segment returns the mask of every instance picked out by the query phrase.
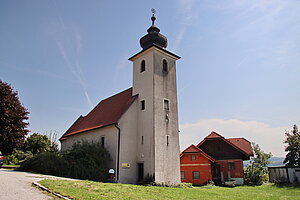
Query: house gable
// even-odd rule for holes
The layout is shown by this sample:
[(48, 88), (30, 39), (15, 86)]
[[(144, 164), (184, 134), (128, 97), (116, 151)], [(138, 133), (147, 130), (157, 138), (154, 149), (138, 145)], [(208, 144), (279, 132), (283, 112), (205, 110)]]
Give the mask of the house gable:
[(210, 134), (201, 141), (197, 146), (199, 148), (212, 157), (217, 160), (236, 159), (249, 160), (250, 156), (253, 156), (253, 153), (250, 142), (243, 138), (238, 138), (226, 139), (222, 136), (215, 132), (213, 132)]
[[(191, 145), (182, 152), (180, 156), (180, 169), (182, 176), (181, 178), (182, 182), (189, 182), (195, 184), (204, 184), (213, 179), (212, 178), (211, 165), (216, 161), (200, 149), (194, 145)], [(195, 177), (194, 173), (198, 173), (199, 177)]]

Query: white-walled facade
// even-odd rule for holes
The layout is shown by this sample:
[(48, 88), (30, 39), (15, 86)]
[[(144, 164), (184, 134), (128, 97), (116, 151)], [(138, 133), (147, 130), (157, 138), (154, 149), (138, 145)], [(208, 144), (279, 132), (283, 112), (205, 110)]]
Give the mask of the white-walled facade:
[[(125, 183), (136, 183), (140, 182), (147, 176), (152, 176), (157, 184), (176, 185), (180, 184), (180, 158), (178, 120), (177, 86), (176, 83), (176, 61), (180, 58), (172, 53), (164, 49), (167, 45), (167, 38), (159, 33), (159, 29), (154, 24), (155, 18), (153, 14), (152, 19), (152, 26), (147, 30), (148, 34), (141, 38), (141, 47), (144, 49), (129, 59), (133, 64), (133, 87), (129, 89), (111, 97), (97, 105), (86, 117), (80, 117), (60, 139), (62, 150), (70, 148), (74, 143), (82, 140), (93, 141), (98, 141), (105, 137), (105, 147), (109, 152), (112, 159), (110, 165), (116, 172), (116, 178), (118, 182)], [(114, 115), (110, 116), (110, 120), (103, 118), (110, 111), (109, 106), (118, 114), (122, 113), (119, 118)], [(100, 113), (102, 117), (100, 125), (94, 122), (94, 120)], [(120, 101), (125, 104), (119, 107), (119, 111), (114, 110), (114, 106)], [(126, 96), (119, 98), (123, 94), (129, 94), (130, 91), (130, 97)], [(96, 127), (91, 130), (87, 130), (90, 126)], [(93, 123), (89, 123), (88, 119), (92, 119)]]

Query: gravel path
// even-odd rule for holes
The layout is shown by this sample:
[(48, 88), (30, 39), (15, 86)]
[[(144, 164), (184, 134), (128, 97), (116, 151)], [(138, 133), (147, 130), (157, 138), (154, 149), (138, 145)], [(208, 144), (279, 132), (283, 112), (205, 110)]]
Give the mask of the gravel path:
[[(53, 200), (53, 198), (44, 193), (40, 190), (32, 186), (32, 182), (37, 181), (39, 181), (46, 178), (53, 179), (65, 179), (67, 178), (63, 178), (51, 176), (35, 174), (25, 172), (21, 172), (10, 170), (4, 169), (0, 169), (0, 200)], [(67, 180), (71, 180), (73, 179), (69, 179)]]

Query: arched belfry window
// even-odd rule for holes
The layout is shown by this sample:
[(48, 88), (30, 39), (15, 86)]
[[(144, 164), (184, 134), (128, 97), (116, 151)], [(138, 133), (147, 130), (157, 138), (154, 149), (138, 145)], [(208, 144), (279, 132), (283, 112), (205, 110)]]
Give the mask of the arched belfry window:
[(144, 72), (145, 70), (145, 60), (142, 60), (140, 68), (140, 72)]
[(162, 63), (163, 65), (163, 72), (166, 73), (168, 72), (168, 63), (164, 58)]

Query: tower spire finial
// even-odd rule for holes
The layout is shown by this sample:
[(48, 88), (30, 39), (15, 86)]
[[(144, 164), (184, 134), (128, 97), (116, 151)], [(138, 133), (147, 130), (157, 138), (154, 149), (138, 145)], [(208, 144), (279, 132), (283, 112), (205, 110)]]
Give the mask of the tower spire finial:
[(151, 11), (153, 14), (151, 18), (152, 22), (152, 26), (154, 26), (154, 21), (155, 23), (156, 18), (154, 14), (156, 13), (156, 11), (153, 7), (151, 10)]
[(140, 44), (143, 49), (146, 49), (152, 46), (153, 45), (155, 45), (162, 48), (166, 48), (167, 46), (167, 39), (164, 35), (160, 34), (160, 30), (159, 28), (155, 26), (155, 22), (156, 18), (155, 15), (156, 11), (153, 7), (151, 10), (152, 14), (151, 21), (152, 19), (152, 24), (147, 30), (148, 34), (147, 34), (140, 39)]

